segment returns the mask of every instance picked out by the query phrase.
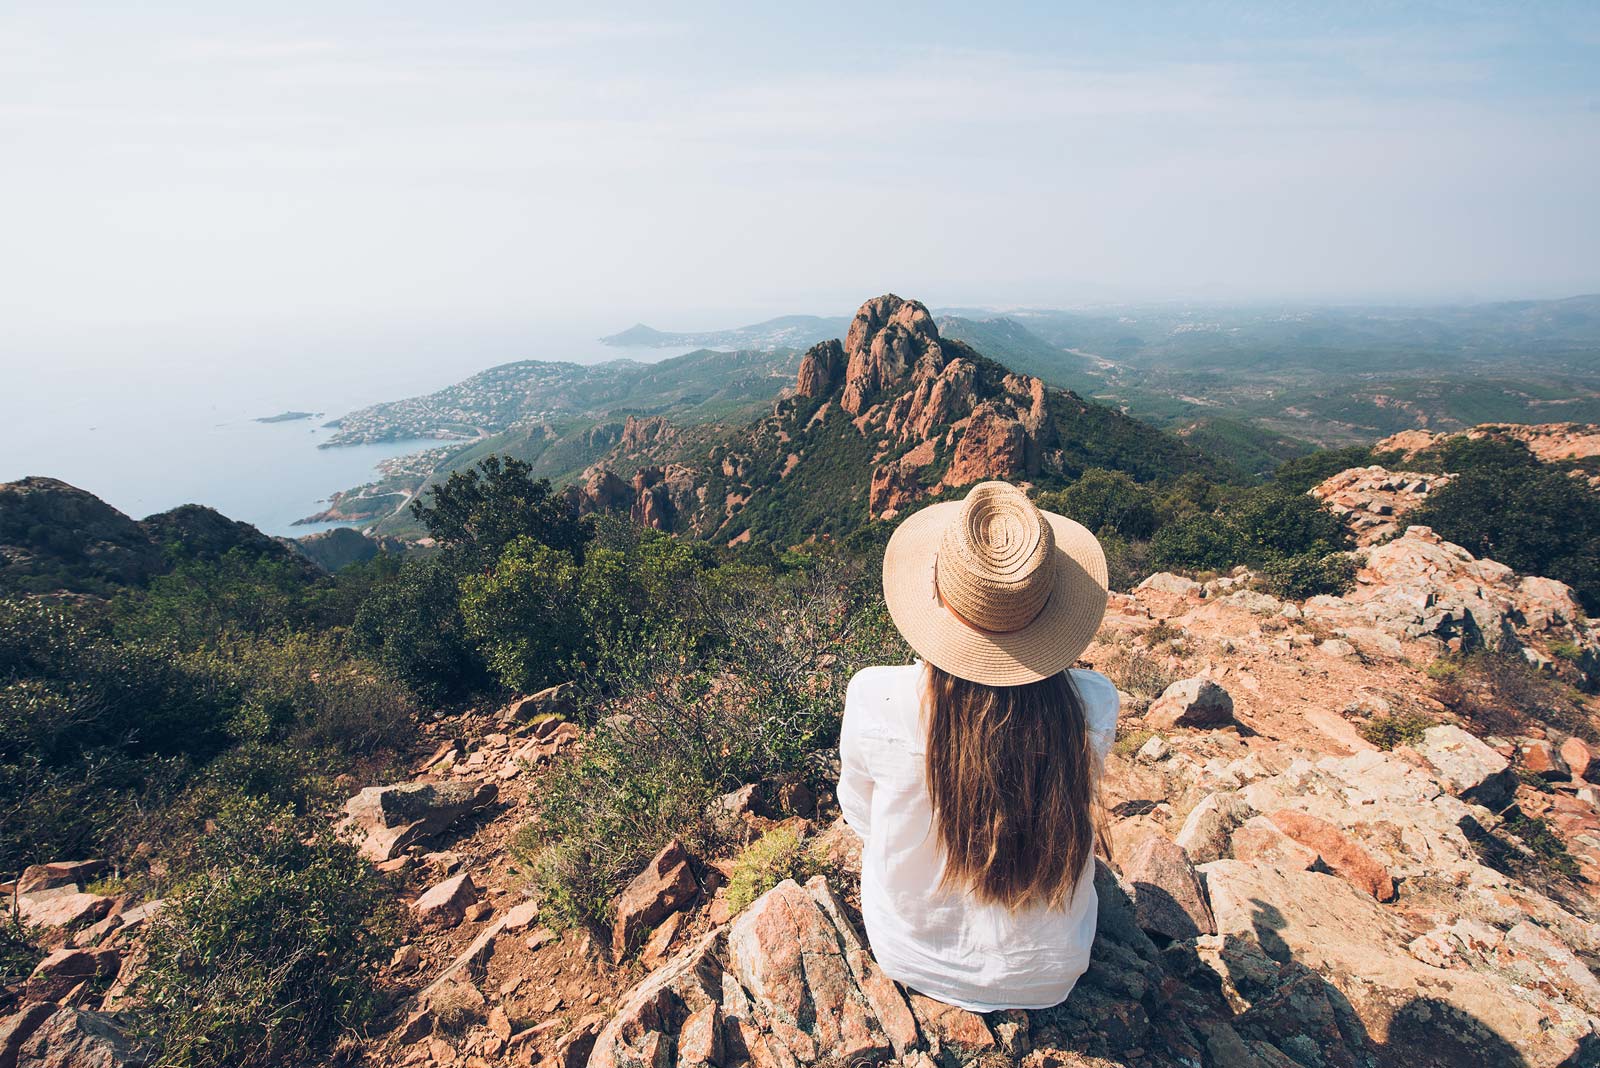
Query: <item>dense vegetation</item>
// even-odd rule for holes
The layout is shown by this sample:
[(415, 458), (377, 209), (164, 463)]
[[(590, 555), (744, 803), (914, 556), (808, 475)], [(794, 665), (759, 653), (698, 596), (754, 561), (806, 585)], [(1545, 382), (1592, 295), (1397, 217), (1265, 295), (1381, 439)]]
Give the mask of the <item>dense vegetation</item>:
[(1433, 527), (1442, 537), (1462, 545), (1476, 555), (1495, 559), (1521, 572), (1557, 578), (1573, 586), (1588, 613), (1600, 612), (1600, 496), (1569, 470), (1539, 462), (1520, 441), (1498, 438), (1452, 438), (1417, 458), (1425, 469), (1457, 472), (1458, 478), (1432, 496), (1412, 520)]

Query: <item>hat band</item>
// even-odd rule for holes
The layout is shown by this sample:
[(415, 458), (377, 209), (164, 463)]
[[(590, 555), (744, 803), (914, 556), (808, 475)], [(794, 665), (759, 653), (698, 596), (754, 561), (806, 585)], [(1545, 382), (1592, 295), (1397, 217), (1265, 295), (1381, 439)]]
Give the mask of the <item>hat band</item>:
[(936, 601), (959, 623), (977, 633), (987, 635), (1000, 635), (1012, 633), (1025, 629), (1041, 616), (1056, 591), (1054, 582), (1036, 610), (1025, 620), (1015, 627), (1005, 630), (997, 630), (984, 627), (970, 620), (951, 604), (940, 589), (938, 581), (938, 557), (935, 553), (934, 560), (933, 586)]

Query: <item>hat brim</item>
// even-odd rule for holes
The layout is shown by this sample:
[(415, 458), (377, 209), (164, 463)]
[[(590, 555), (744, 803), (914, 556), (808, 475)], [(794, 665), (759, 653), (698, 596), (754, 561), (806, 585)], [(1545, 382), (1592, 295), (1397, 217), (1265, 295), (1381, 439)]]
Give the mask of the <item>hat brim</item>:
[(1105, 556), (1095, 536), (1079, 523), (1051, 512), (1042, 513), (1053, 529), (1055, 549), (1047, 565), (1055, 572), (1055, 585), (1043, 609), (1024, 628), (1007, 632), (983, 631), (964, 622), (941, 603), (935, 584), (936, 557), (943, 532), (962, 506), (960, 500), (935, 504), (909, 516), (899, 525), (886, 546), (883, 569), (884, 594), (891, 619), (904, 638), (922, 658), (956, 677), (988, 685), (1005, 686), (1033, 683), (1069, 668), (1093, 639), (1104, 615), (1109, 593)]

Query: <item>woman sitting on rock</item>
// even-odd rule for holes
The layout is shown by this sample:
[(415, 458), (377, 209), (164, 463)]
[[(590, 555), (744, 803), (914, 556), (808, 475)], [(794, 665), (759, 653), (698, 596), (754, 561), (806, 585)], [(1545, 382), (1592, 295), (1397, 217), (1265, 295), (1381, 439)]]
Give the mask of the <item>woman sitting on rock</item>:
[(1098, 672), (1070, 669), (1099, 627), (1107, 601), (1107, 566), (1097, 539), (1077, 522), (1038, 510), (1022, 491), (1004, 482), (984, 482), (960, 501), (935, 504), (905, 519), (887, 545), (883, 588), (894, 623), (921, 660), (911, 666), (867, 667), (850, 681), (844, 716), (838, 798), (847, 822), (862, 838), (862, 915), (873, 952), (887, 975), (928, 996), (974, 1011), (1048, 1007), (1063, 1001), (1088, 965), (1097, 917), (1093, 856), (1098, 834), (1098, 776), (1115, 730), (1119, 701), (1115, 686)]

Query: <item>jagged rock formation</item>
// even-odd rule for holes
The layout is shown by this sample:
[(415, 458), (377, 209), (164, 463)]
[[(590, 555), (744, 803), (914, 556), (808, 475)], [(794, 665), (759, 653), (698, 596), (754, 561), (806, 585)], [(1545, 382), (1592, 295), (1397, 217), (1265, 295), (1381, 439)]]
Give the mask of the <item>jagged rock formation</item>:
[(1476, 559), (1466, 549), (1442, 539), (1428, 527), (1412, 526), (1400, 537), (1367, 551), (1353, 591), (1341, 597), (1315, 596), (1303, 604), (1304, 616), (1336, 627), (1343, 636), (1397, 652), (1402, 641), (1423, 641), (1439, 652), (1476, 643), (1505, 641), (1524, 648), (1535, 663), (1552, 664), (1551, 645), (1569, 641), (1584, 650), (1600, 650), (1600, 628), (1586, 618), (1570, 586), (1550, 578), (1518, 575), (1497, 561)]
[(644, 420), (570, 492), (578, 511), (625, 510), (647, 525), (736, 541), (752, 530), (781, 540), (850, 529), (871, 518), (890, 518), (913, 502), (988, 478), (1059, 483), (1091, 463), (1120, 468), (1143, 478), (1203, 465), (1197, 453), (1170, 436), (1025, 375), (1012, 374), (959, 341), (943, 338), (924, 305), (889, 294), (864, 303), (842, 339), (815, 344), (801, 360), (793, 395), (776, 403), (772, 416), (707, 442)]
[(1343, 519), (1354, 535), (1358, 546), (1367, 546), (1395, 535), (1402, 527), (1401, 519), (1404, 515), (1425, 503), (1429, 495), (1454, 480), (1454, 475), (1390, 471), (1378, 464), (1362, 468), (1351, 468), (1330, 477), (1311, 489), (1310, 493), (1332, 512)]

